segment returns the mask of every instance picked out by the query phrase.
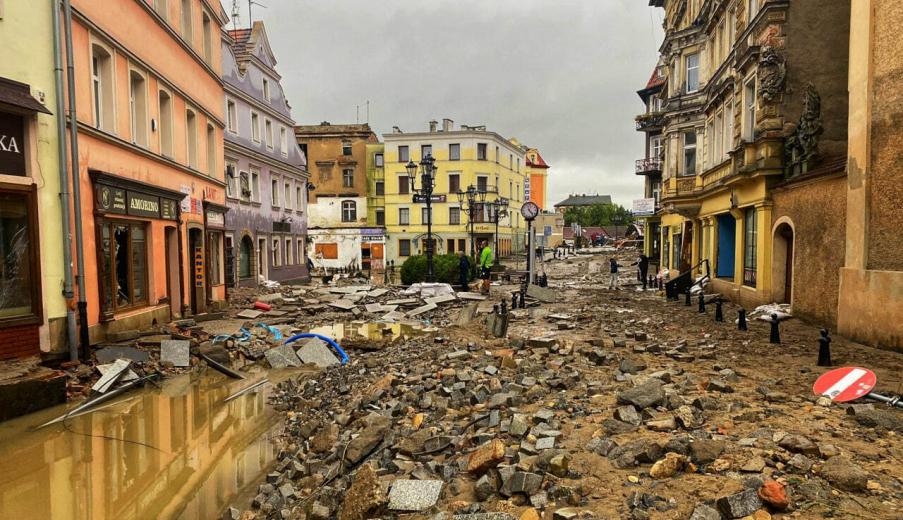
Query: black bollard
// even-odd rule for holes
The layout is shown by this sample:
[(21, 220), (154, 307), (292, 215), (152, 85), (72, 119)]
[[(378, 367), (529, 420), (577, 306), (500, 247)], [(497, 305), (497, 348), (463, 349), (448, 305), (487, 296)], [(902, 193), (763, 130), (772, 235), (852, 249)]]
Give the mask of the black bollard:
[(501, 302), (500, 313), (504, 315), (509, 313), (508, 312), (507, 303), (504, 299)]
[(511, 309), (515, 309), (517, 308), (518, 298), (518, 292), (516, 291), (512, 293)]
[(748, 330), (746, 316), (746, 310), (742, 308), (738, 310), (738, 330), (744, 331)]
[(698, 305), (698, 312), (701, 313), (706, 313), (705, 300), (705, 298), (704, 293), (700, 292), (699, 296)]
[(830, 354), (830, 347), (831, 339), (828, 335), (828, 329), (821, 329), (820, 336), (818, 340), (819, 346), (818, 366), (832, 366)]
[(775, 344), (781, 344), (779, 329), (779, 322), (777, 314), (771, 314), (770, 331), (770, 343)]
[(525, 297), (526, 290), (521, 290), (519, 294), (520, 294), (519, 299), (519, 304), (520, 308), (526, 308)]
[(688, 288), (685, 294), (685, 306), (690, 306), (692, 305), (690, 288)]
[(715, 313), (715, 321), (718, 322), (723, 322), (724, 320), (723, 316), (722, 303), (723, 303), (720, 299), (715, 301), (716, 310)]

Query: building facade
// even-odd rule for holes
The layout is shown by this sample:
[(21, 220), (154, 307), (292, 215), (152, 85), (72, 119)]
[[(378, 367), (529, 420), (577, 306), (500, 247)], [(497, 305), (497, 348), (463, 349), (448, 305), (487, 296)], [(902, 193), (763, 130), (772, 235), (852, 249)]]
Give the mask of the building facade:
[(75, 211), (84, 226), (85, 277), (91, 342), (102, 341), (108, 332), (145, 328), (155, 320), (164, 322), (174, 317), (203, 313), (225, 299), (222, 229), (213, 224), (221, 222), (226, 209), (223, 155), (224, 114), (220, 48), (221, 28), (227, 19), (219, 3), (211, 0), (105, 2), (98, 0), (73, 0), (73, 40), (77, 122), (79, 156), (78, 173), (83, 205)]
[(295, 126), (295, 138), (308, 160), (311, 182), (308, 222), (309, 234), (308, 254), (316, 268), (380, 271), (383, 267), (385, 237), (382, 227), (368, 225), (369, 208), (368, 203), (371, 177), (367, 164), (370, 159), (371, 145), (378, 144), (378, 138), (367, 124), (334, 125), (324, 122), (318, 125)]
[(572, 194), (565, 199), (554, 205), (555, 211), (563, 214), (570, 208), (583, 208), (598, 205), (609, 205), (613, 203), (610, 195), (600, 195)]
[(548, 209), (548, 178), (550, 166), (546, 163), (542, 156), (536, 148), (525, 147), (526, 163), (526, 172), (529, 178), (528, 187), (529, 187), (528, 200), (532, 201), (539, 206), (540, 210), (545, 211)]
[(276, 63), (263, 23), (258, 21), (253, 23), (251, 28), (228, 31), (222, 37), (223, 80), (226, 94), (225, 105), (226, 130), (225, 135), (225, 169), (227, 212), (225, 216), (225, 279), (230, 286), (255, 286), (262, 280), (285, 282), (301, 281), (308, 278), (306, 259), (308, 173), (306, 169), (306, 159), (294, 139), (294, 123), (289, 105), (280, 82), (282, 77), (275, 70)]
[(367, 205), (367, 226), (385, 228), (385, 178), (384, 143), (373, 143), (366, 146), (366, 166), (368, 185), (367, 192), (368, 196)]
[(903, 239), (899, 231), (903, 223), (899, 202), (901, 193), (899, 155), (903, 139), (898, 123), (903, 115), (903, 95), (899, 88), (899, 79), (903, 74), (903, 58), (899, 51), (899, 28), (903, 22), (903, 7), (897, 2), (885, 0), (863, 0), (852, 3), (850, 42), (848, 179), (842, 188), (846, 196), (846, 223), (844, 264), (840, 272), (840, 286), (838, 306), (838, 330), (847, 337), (903, 352), (903, 297)]
[[(496, 254), (503, 257), (524, 248), (526, 225), (519, 211), (527, 196), (529, 181), (525, 166), (527, 157), (521, 147), (482, 126), (463, 126), (455, 131), (452, 120), (444, 119), (440, 130), (437, 122), (432, 121), (428, 132), (404, 133), (399, 129), (384, 135), (385, 187), (385, 211), (387, 242), (387, 258), (399, 265), (411, 255), (425, 254), (427, 242), (427, 222), (429, 218), (425, 203), (414, 203), (406, 169), (408, 162), (418, 163), (418, 184), (414, 187), (419, 189), (420, 161), (429, 154), (433, 157), (437, 168), (432, 206), (432, 229), (436, 254), (449, 254), (463, 251), (469, 254), (475, 249), (475, 242), (486, 239), (491, 245), (498, 244)], [(478, 194), (472, 217), (472, 236), (467, 202), (459, 201), (458, 192), (464, 192), (472, 185)], [(496, 220), (490, 202), (502, 198), (508, 201), (507, 215)]]
[[(795, 314), (836, 323), (837, 271), (840, 267), (844, 221), (829, 207), (838, 201), (846, 144), (846, 92), (849, 10), (848, 2), (761, 0), (683, 1), (653, 0), (652, 4), (665, 8), (665, 40), (660, 50), (667, 80), (662, 87), (663, 137), (661, 236), (661, 263), (673, 273), (692, 270), (699, 275), (709, 265), (713, 289), (748, 307), (772, 301), (792, 303)], [(831, 31), (812, 29), (816, 27), (833, 27)]]
[(4, 259), (0, 265), (0, 359), (36, 355), (49, 350), (62, 351), (66, 349), (65, 327), (66, 305), (62, 290), (65, 265), (60, 252), (63, 246), (63, 228), (61, 223), (59, 141), (57, 134), (57, 93), (54, 84), (54, 59), (51, 3), (6, 2), (0, 22), (0, 43), (7, 58), (0, 61), (0, 258)]
[(650, 273), (658, 273), (661, 254), (661, 232), (660, 201), (662, 174), (663, 143), (662, 138), (663, 119), (661, 93), (666, 81), (660, 64), (653, 72), (645, 87), (637, 92), (644, 105), (645, 111), (636, 117), (636, 130), (644, 133), (644, 156), (635, 162), (635, 174), (644, 177), (644, 199), (653, 199), (653, 214), (637, 218), (643, 222), (645, 232), (644, 236), (643, 251), (650, 260)]

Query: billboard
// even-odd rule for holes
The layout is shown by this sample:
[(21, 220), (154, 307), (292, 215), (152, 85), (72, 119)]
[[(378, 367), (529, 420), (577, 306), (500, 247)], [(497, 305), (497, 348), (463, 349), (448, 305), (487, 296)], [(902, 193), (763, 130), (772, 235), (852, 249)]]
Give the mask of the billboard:
[(637, 199), (633, 200), (632, 214), (635, 216), (650, 216), (655, 214), (655, 198), (645, 198), (643, 199)]

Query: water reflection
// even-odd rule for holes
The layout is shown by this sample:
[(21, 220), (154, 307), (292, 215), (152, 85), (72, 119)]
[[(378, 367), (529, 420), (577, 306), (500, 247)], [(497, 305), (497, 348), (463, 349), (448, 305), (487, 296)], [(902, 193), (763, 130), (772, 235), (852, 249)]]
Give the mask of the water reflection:
[[(0, 518), (29, 519), (157, 519), (172, 518), (188, 520), (216, 518), (233, 497), (263, 474), (274, 457), (274, 447), (266, 438), (278, 417), (265, 403), (269, 386), (223, 405), (222, 399), (252, 382), (227, 380), (217, 374), (194, 379), (187, 375), (166, 381), (161, 389), (150, 387), (97, 412), (68, 420), (65, 428), (61, 423), (33, 433), (27, 429), (65, 412), (61, 407), (0, 424)], [(134, 441), (111, 440), (104, 437)]]
[(408, 323), (394, 323), (374, 322), (354, 321), (348, 324), (344, 323), (337, 323), (311, 328), (309, 332), (323, 335), (333, 338), (338, 341), (342, 339), (357, 339), (364, 338), (376, 341), (394, 341), (398, 339), (411, 337), (422, 334), (427, 331), (423, 326), (416, 322)]

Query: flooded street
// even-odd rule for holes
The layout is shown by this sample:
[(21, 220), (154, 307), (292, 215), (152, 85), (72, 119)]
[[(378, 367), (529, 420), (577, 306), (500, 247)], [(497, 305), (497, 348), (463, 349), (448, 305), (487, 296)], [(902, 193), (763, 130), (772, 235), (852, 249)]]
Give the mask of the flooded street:
[(189, 520), (213, 518), (247, 486), (259, 482), (276, 455), (269, 436), (278, 425), (278, 416), (265, 404), (270, 385), (224, 404), (222, 399), (256, 381), (257, 375), (242, 381), (229, 380), (209, 372), (203, 376), (184, 375), (132, 393), (105, 408), (34, 432), (29, 429), (66, 412), (63, 406), (0, 424), (0, 517), (20, 519), (180, 519)]

